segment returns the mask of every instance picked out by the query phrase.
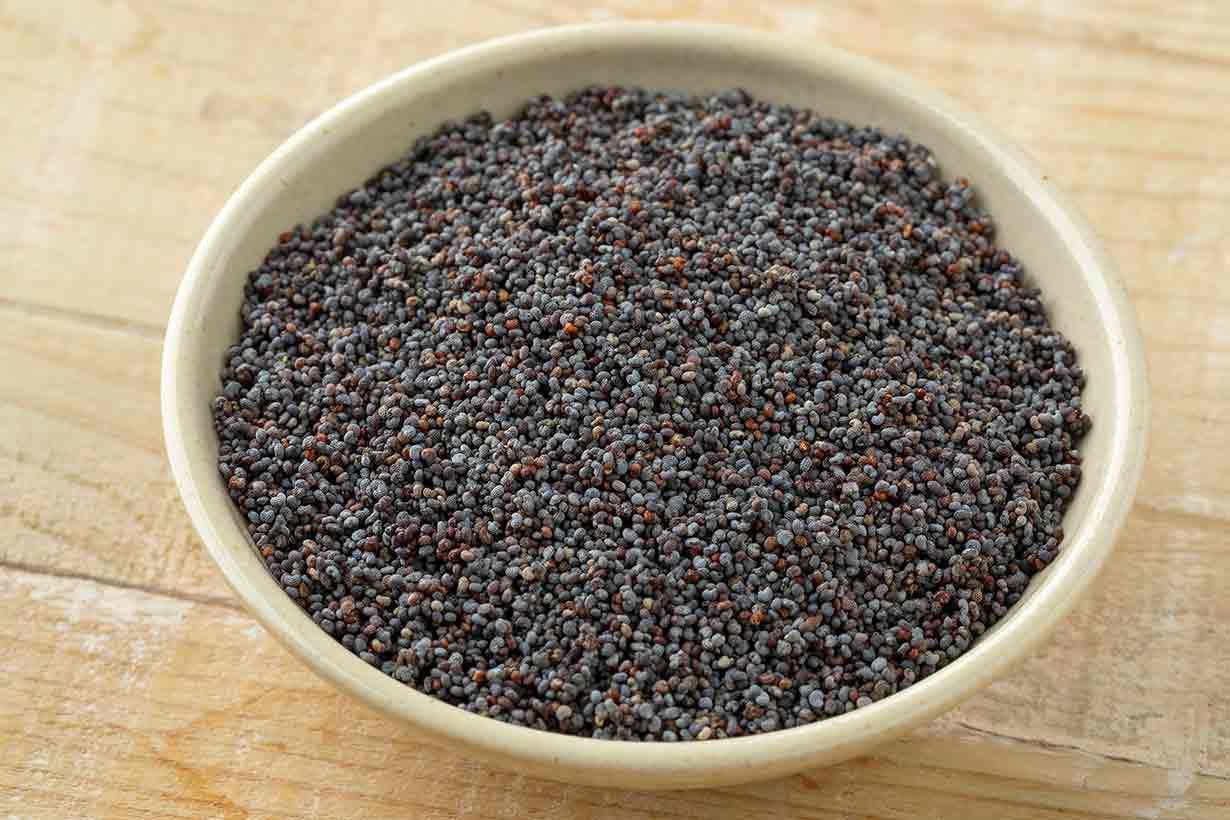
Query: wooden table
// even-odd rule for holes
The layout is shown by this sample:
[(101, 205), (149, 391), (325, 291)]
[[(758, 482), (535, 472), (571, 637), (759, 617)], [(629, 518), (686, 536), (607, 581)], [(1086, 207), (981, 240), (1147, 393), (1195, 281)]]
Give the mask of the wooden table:
[[(992, 4), (977, 0), (928, 3), (613, 2), (572, 13), (560, 3), (453, 0), (431, 9), (400, 2), (273, 3), (0, 1), (0, 664), (0, 817), (443, 818), (538, 817), (1210, 818), (1230, 815), (1230, 371), (1230, 3), (1133, 0)], [(823, 40), (892, 64), (950, 93), (1021, 142), (1076, 198), (1118, 259), (1142, 321), (1154, 385), (1154, 422), (1143, 488), (1113, 563), (1055, 640), (1007, 679), (930, 726), (866, 759), (761, 786), (661, 795), (563, 786), (493, 770), (417, 742), (309, 675), (242, 610), (206, 556), (177, 499), (161, 444), (158, 399), (159, 343), (176, 284), (196, 241), (229, 192), (292, 130), (341, 97), (409, 63), (484, 38), (556, 23), (623, 18), (706, 18)]]

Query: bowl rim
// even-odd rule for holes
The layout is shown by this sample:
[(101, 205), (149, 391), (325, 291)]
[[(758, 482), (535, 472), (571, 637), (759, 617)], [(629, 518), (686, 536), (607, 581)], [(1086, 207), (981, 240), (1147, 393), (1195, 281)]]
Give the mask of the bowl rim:
[[(174, 478), (193, 525), (236, 594), (274, 637), (324, 679), (379, 711), (414, 726), (434, 739), (475, 752), (488, 760), (531, 767), (548, 778), (553, 766), (602, 776), (615, 772), (647, 781), (778, 764), (786, 774), (791, 764), (816, 759), (821, 749), (832, 759), (867, 745), (869, 736), (885, 741), (949, 709), (1007, 670), (1044, 640), (1085, 591), (1109, 555), (1128, 512), (1142, 467), (1149, 401), (1141, 341), (1133, 311), (1112, 262), (1077, 209), (1042, 174), (1026, 154), (948, 98), (887, 67), (829, 46), (716, 23), (618, 23), (561, 26), (509, 35), (462, 48), (410, 66), (340, 101), (296, 132), (265, 159), (227, 200), (194, 252), (176, 295), (165, 337), (160, 384), (164, 438)], [(213, 251), (259, 191), (279, 183), (279, 170), (335, 126), (378, 103), (395, 101), (427, 73), (490, 62), (488, 70), (497, 71), (500, 63), (554, 44), (567, 43), (600, 49), (623, 45), (670, 47), (700, 40), (737, 52), (766, 56), (819, 75), (849, 77), (914, 99), (932, 117), (962, 131), (997, 163), (1004, 177), (1042, 210), (1084, 274), (1108, 336), (1114, 413), (1100, 423), (1113, 424), (1105, 476), (1088, 488), (1094, 495), (1080, 524), (1070, 531), (1062, 555), (1072, 564), (1013, 607), (1012, 615), (945, 668), (872, 705), (802, 726), (746, 737), (681, 743), (598, 740), (521, 727), (467, 712), (402, 684), (356, 657), (322, 631), (308, 639), (302, 624), (319, 629), (283, 592), (258, 560), (243, 561), (236, 553), (252, 550), (246, 534), (231, 521), (214, 521), (200, 501), (206, 482), (219, 481), (215, 466), (190, 462), (184, 432), (195, 429), (180, 381), (192, 377), (186, 352), (189, 322), (197, 298), (214, 269)]]

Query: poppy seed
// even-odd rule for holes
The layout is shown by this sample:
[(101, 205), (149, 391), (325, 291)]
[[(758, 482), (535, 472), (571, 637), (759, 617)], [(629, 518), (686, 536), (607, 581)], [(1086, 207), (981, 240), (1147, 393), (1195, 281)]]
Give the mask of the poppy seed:
[(213, 408), (222, 480), (271, 574), (320, 627), (353, 653), (407, 685), (473, 713), (540, 729), (602, 738), (691, 741), (776, 731), (864, 707), (932, 674), (958, 657), (1003, 616), (1062, 547), (1062, 516), (1081, 477), (1080, 440), (1090, 425), (1079, 399), (1085, 380), (1070, 342), (1053, 328), (1015, 258), (993, 243), (993, 225), (965, 181), (943, 179), (929, 150), (904, 138), (731, 92), (704, 97), (594, 87), (563, 98), (537, 97), (504, 122), (482, 114), (444, 125), (312, 223), (287, 230), (247, 281), (240, 336), (227, 351)]

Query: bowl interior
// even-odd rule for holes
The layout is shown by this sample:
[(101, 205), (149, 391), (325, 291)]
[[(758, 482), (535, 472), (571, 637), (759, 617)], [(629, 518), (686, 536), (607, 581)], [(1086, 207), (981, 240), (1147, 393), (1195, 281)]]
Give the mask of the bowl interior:
[[(239, 594), (276, 636), (333, 683), (428, 733), (498, 763), (556, 767), (539, 775), (586, 782), (604, 782), (612, 769), (622, 771), (624, 784), (666, 787), (749, 781), (851, 756), (952, 706), (1032, 647), (1067, 608), (1105, 558), (1130, 499), (1143, 447), (1144, 393), (1133, 320), (1120, 291), (1089, 232), (1023, 158), (942, 100), (891, 72), (829, 49), (716, 27), (625, 25), (557, 30), (515, 37), (455, 53), (401, 73), (349, 99), (296, 134), (262, 165), (228, 203), (197, 250), (177, 300), (167, 339), (163, 397), (168, 449), (187, 507), (208, 547)], [(284, 230), (329, 210), (336, 198), (406, 152), (415, 139), (446, 121), (488, 109), (497, 119), (512, 114), (530, 95), (565, 93), (590, 84), (618, 84), (701, 93), (739, 87), (755, 96), (907, 135), (933, 149), (946, 177), (966, 176), (997, 223), (997, 242), (1021, 259), (1032, 283), (1040, 286), (1054, 324), (1073, 340), (1089, 377), (1084, 402), (1095, 423), (1083, 446), (1085, 477), (1065, 520), (1067, 538), (1059, 558), (1031, 584), (1025, 599), (964, 657), (930, 678), (869, 708), (810, 726), (753, 738), (702, 744), (630, 744), (559, 737), (477, 718), (418, 694), (363, 664), (318, 630), (267, 575), (215, 469), (217, 445), (209, 411), (225, 350), (239, 334), (238, 311), (246, 278)]]

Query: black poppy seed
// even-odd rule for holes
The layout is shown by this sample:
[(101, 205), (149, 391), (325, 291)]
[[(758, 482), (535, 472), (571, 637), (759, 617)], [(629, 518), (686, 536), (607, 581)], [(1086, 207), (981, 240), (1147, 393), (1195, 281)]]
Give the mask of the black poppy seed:
[(227, 350), (213, 411), (220, 443), (219, 473), (274, 577), (324, 631), (369, 664), (438, 699), (502, 721), (596, 738), (689, 741), (768, 732), (841, 714), (891, 695), (950, 663), (1008, 611), (1063, 545), (1062, 515), (1081, 476), (1078, 443), (1090, 424), (1080, 407), (1084, 376), (1070, 343), (1053, 328), (1016, 260), (993, 243), (993, 226), (965, 181), (942, 179), (928, 149), (898, 136), (755, 100), (738, 91), (701, 97), (594, 87), (562, 99), (537, 97), (503, 123), (482, 114), (440, 127), (313, 223), (287, 231), (247, 281), (241, 337)]

